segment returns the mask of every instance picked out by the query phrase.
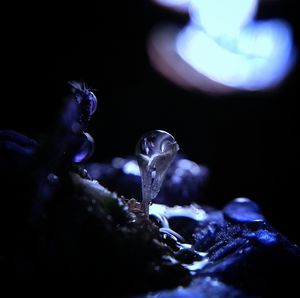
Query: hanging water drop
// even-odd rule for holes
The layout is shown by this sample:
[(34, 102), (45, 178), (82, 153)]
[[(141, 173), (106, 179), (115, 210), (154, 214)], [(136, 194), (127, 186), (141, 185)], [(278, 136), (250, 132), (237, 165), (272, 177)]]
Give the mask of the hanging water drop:
[(94, 152), (94, 140), (92, 136), (88, 133), (87, 132), (83, 132), (84, 138), (84, 140), (79, 150), (73, 159), (73, 162), (78, 163), (82, 162), (88, 159)]
[(79, 122), (81, 126), (82, 130), (86, 131), (87, 127), (92, 115), (94, 114), (97, 108), (97, 98), (95, 94), (89, 89), (86, 87), (85, 83), (81, 83), (72, 81), (68, 83), (71, 85), (73, 94), (72, 96), (79, 106), (80, 108), (80, 117)]
[(135, 153), (140, 170), (142, 185), (142, 209), (147, 216), (149, 216), (149, 203), (158, 195), (166, 173), (170, 165), (174, 159), (179, 148), (178, 144), (172, 135), (162, 130), (154, 130), (143, 135), (137, 144)]

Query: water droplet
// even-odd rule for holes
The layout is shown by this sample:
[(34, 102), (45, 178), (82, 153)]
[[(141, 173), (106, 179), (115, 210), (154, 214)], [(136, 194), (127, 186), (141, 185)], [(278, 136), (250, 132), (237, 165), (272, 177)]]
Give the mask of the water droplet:
[(90, 134), (85, 132), (83, 132), (85, 139), (80, 149), (74, 157), (73, 160), (73, 162), (78, 163), (82, 162), (88, 159), (94, 152), (94, 140)]
[(166, 132), (161, 130), (154, 130), (143, 135), (137, 144), (136, 149), (136, 156), (140, 171), (142, 183), (142, 197), (143, 195), (142, 208), (147, 216), (149, 213), (149, 203), (157, 196), (159, 192), (166, 173), (170, 165), (174, 159), (179, 148), (173, 136)]
[(264, 217), (261, 213), (261, 211), (258, 205), (254, 202), (247, 198), (237, 198), (226, 205), (223, 210), (223, 213), (226, 219), (233, 222), (246, 223), (260, 223), (265, 221)]
[(47, 178), (50, 184), (54, 185), (58, 183), (59, 181), (58, 175), (57, 177), (54, 173), (50, 173)]
[(89, 89), (86, 87), (85, 83), (81, 83), (72, 81), (73, 82), (69, 82), (72, 88), (73, 96), (75, 100), (78, 104), (80, 107), (80, 118), (79, 122), (81, 125), (83, 130), (86, 130), (88, 123), (89, 122), (92, 115), (96, 111), (97, 107), (97, 98), (93, 92)]
[(97, 98), (93, 92), (91, 91), (89, 91), (87, 97), (87, 98), (89, 102), (89, 111), (90, 115), (94, 114), (97, 108)]

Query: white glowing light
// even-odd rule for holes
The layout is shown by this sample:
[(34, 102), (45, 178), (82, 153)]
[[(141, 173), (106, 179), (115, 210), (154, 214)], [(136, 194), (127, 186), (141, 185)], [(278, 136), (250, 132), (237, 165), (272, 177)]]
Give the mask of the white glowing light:
[[(191, 18), (191, 22), (178, 34), (170, 30), (163, 32), (159, 35), (155, 35), (156, 43), (151, 49), (152, 58), (158, 69), (166, 76), (183, 87), (200, 89), (211, 92), (225, 92), (237, 90), (260, 90), (272, 88), (280, 83), (287, 75), (295, 63), (296, 57), (296, 51), (293, 44), (292, 31), (290, 27), (284, 20), (264, 20), (256, 21), (254, 18), (257, 11), (259, 0), (155, 0), (156, 2), (171, 6), (181, 3), (188, 5)], [(166, 64), (161, 66), (162, 62)]]
[(253, 18), (257, 10), (258, 0), (191, 0), (191, 16), (194, 23), (200, 25), (210, 36), (217, 37), (223, 35), (230, 35), (234, 34), (240, 30), (244, 26), (250, 22)]
[(243, 197), (238, 197), (240, 198), (237, 198), (233, 201), (240, 203), (246, 203), (251, 202), (251, 200), (247, 198)]
[(196, 25), (192, 23), (183, 30), (178, 36), (176, 44), (176, 48), (179, 55), (191, 66), (196, 70), (214, 81), (231, 87), (248, 90), (257, 90), (272, 87), (283, 79), (290, 69), (294, 61), (294, 54), (290, 27), (285, 22), (278, 20), (265, 21), (252, 23), (241, 30), (236, 32), (233, 36), (225, 36), (215, 39), (207, 34)]
[(139, 167), (136, 161), (135, 160), (131, 160), (127, 162), (126, 162), (123, 167), (123, 169), (124, 173), (136, 176), (140, 176), (140, 172)]
[(185, 217), (193, 219), (197, 221), (202, 221), (206, 219), (207, 215), (205, 211), (199, 206), (195, 204), (194, 204), (187, 206), (179, 206), (169, 207), (165, 205), (159, 204), (153, 204), (149, 207), (150, 209), (150, 214), (158, 214), (162, 216), (164, 216), (168, 219), (174, 217)]

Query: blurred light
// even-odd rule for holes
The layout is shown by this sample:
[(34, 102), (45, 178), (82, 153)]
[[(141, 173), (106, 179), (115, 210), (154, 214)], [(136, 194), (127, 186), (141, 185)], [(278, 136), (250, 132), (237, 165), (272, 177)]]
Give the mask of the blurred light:
[(136, 160), (134, 159), (129, 159), (117, 157), (112, 160), (112, 166), (117, 169), (119, 170), (121, 169), (125, 174), (129, 175), (140, 176), (140, 171)]
[(294, 60), (294, 55), (291, 30), (285, 22), (277, 20), (252, 23), (240, 32), (233, 38), (225, 38), (217, 40), (213, 39), (195, 25), (191, 24), (185, 29), (179, 33), (176, 44), (176, 49), (181, 58), (199, 72), (203, 74), (212, 80), (231, 87), (248, 90), (258, 90), (272, 87), (281, 81), (291, 68)]
[(191, 3), (191, 9), (190, 9), (192, 21), (196, 24), (201, 26), (204, 30), (208, 34), (214, 37), (225, 35), (231, 35), (236, 33), (244, 26), (252, 20), (257, 10), (258, 0), (192, 0)]
[(140, 172), (139, 167), (136, 161), (134, 160), (130, 160), (126, 162), (123, 167), (123, 172), (126, 174), (128, 174), (136, 176), (140, 176)]
[(257, 21), (253, 20), (258, 7), (258, 0), (190, 0), (190, 8), (191, 22), (180, 31), (166, 26), (159, 28), (151, 37), (149, 44), (149, 54), (152, 61), (157, 70), (177, 84), (187, 88), (199, 89), (210, 92), (224, 93), (236, 90), (261, 90), (274, 87), (284, 79), (294, 64), (296, 57), (292, 36), (292, 31), (289, 25), (281, 20), (265, 20)]
[(126, 162), (125, 159), (124, 159), (120, 157), (115, 157), (112, 161), (112, 166), (117, 169), (121, 169), (125, 163)]
[(177, 163), (177, 167), (178, 167), (175, 172), (177, 173), (175, 174), (179, 174), (179, 176), (181, 175), (186, 171), (190, 172), (191, 174), (196, 176), (200, 174), (201, 173), (201, 169), (199, 165), (194, 162), (187, 159), (180, 159)]

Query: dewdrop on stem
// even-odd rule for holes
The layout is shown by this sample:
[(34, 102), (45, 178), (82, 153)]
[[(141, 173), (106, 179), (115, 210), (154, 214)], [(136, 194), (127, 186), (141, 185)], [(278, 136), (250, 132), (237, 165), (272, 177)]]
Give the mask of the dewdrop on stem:
[(154, 130), (143, 135), (137, 143), (135, 152), (140, 171), (142, 186), (142, 200), (141, 207), (146, 216), (149, 216), (149, 204), (155, 199), (159, 192), (168, 169), (175, 157), (179, 147), (176, 141), (172, 135), (162, 130)]

